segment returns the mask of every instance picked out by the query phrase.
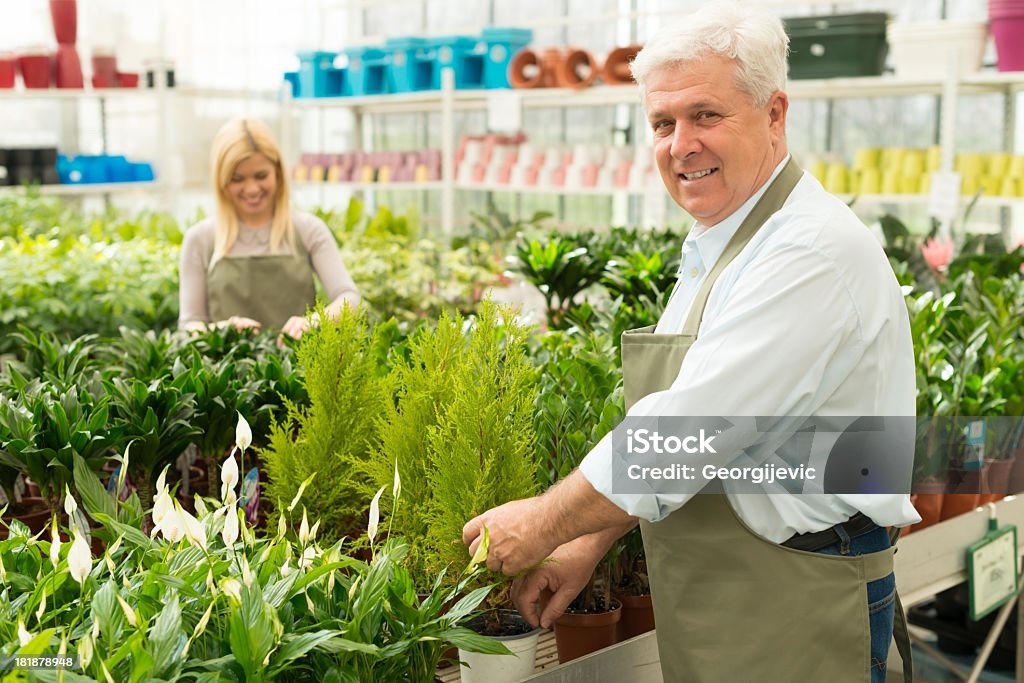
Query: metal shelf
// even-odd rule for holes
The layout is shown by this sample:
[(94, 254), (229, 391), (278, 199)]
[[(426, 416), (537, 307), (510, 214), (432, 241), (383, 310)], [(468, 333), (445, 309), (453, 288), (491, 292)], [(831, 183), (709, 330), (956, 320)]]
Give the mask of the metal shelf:
[[(38, 191), (41, 195), (56, 196), (83, 196), (113, 194), (141, 193), (160, 189), (162, 184), (158, 181), (149, 181), (145, 182), (99, 183), (45, 185), (31, 186), (32, 190)], [(0, 187), (0, 191), (9, 192), (26, 192), (27, 188), (23, 186), (7, 186)]]
[(168, 96), (242, 99), (259, 99), (276, 100), (278, 96), (275, 91), (252, 91), (231, 89), (197, 88), (184, 86), (164, 89), (154, 88), (110, 88), (60, 89), (56, 88), (42, 89), (0, 89), (0, 101), (12, 101), (16, 100), (29, 101), (64, 101), (86, 99), (109, 100), (120, 100), (153, 97), (163, 94)]

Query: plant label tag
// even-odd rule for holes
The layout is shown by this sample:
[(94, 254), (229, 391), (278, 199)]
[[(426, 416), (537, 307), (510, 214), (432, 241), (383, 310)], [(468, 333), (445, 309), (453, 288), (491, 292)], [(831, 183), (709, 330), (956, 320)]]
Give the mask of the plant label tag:
[(990, 530), (983, 539), (968, 548), (968, 566), (971, 618), (976, 621), (982, 618), (1010, 600), (1018, 593), (1017, 540), (1016, 525), (1008, 525), (998, 529), (995, 520), (990, 520)]
[(948, 225), (954, 219), (959, 205), (961, 188), (961, 177), (958, 173), (937, 171), (932, 173), (928, 206), (929, 215)]
[(513, 91), (494, 90), (487, 93), (487, 126), (490, 131), (500, 133), (515, 133), (522, 130), (522, 98), (520, 93)]
[(984, 463), (984, 457), (986, 434), (986, 425), (984, 420), (973, 420), (967, 424), (964, 430), (965, 441), (964, 458), (963, 467), (966, 469), (980, 469)]

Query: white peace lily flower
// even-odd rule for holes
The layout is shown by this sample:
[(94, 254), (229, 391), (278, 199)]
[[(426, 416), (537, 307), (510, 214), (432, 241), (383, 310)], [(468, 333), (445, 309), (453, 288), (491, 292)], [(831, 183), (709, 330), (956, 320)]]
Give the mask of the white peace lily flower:
[(157, 491), (159, 491), (166, 488), (165, 481), (167, 471), (170, 466), (168, 464), (161, 472), (156, 483), (155, 487)]
[(239, 471), (238, 466), (233, 454), (224, 461), (221, 470), (221, 499), (226, 501), (229, 492), (233, 493), (239, 481)]
[(287, 526), (284, 515), (279, 516), (278, 530), (278, 534), (277, 538), (280, 539), (284, 537), (287, 531)]
[(108, 551), (107, 553), (104, 554), (104, 561), (107, 567), (109, 572), (113, 575), (116, 571), (116, 566), (111, 557)]
[(315, 546), (310, 546), (305, 549), (302, 555), (297, 562), (298, 566), (303, 569), (307, 569), (311, 567), (316, 557), (318, 557), (319, 553)]
[(251, 586), (255, 577), (246, 558), (242, 557), (241, 563), (242, 581), (247, 586)]
[(394, 473), (393, 492), (393, 496), (396, 500), (400, 497), (401, 489), (401, 483), (399, 473), (397, 458), (396, 457)]
[(65, 492), (64, 509), (69, 518), (73, 517), (78, 508), (77, 504), (69, 489), (67, 483), (65, 486)]
[(203, 634), (210, 620), (214, 603), (212, 601), (198, 623), (192, 637), (195, 638)]
[(194, 505), (196, 512), (197, 518), (201, 519), (208, 515), (208, 509), (205, 503), (202, 498), (199, 494), (194, 494)]
[(172, 499), (168, 495), (166, 502), (163, 506), (159, 521), (157, 521), (157, 515), (154, 507), (154, 528), (152, 534), (155, 536), (157, 532), (161, 533), (168, 542), (175, 543), (179, 542), (185, 535), (185, 522), (174, 503)]
[(282, 578), (287, 578), (291, 574), (293, 570), (288, 560), (286, 560), (284, 564), (279, 569)]
[(320, 520), (317, 520), (312, 526), (309, 531), (309, 538), (311, 542), (315, 541), (320, 524)]
[(42, 592), (40, 604), (35, 614), (37, 621), (40, 625), (42, 619), (45, 614), (46, 610), (47, 590), (45, 588)]
[(76, 531), (75, 536), (68, 554), (67, 561), (70, 574), (79, 584), (84, 586), (84, 581), (88, 576), (91, 569), (92, 561), (90, 548), (84, 537)]
[(237, 448), (242, 451), (248, 448), (252, 441), (252, 434), (250, 426), (240, 412), (238, 412), (238, 421), (236, 425), (235, 443)]
[(57, 527), (57, 522), (56, 517), (53, 517), (51, 525), (51, 542), (49, 554), (49, 558), (54, 568), (57, 568), (60, 560), (60, 555), (61, 543)]
[(232, 504), (227, 510), (224, 526), (221, 535), (225, 546), (232, 547), (237, 540), (239, 535), (239, 522), (237, 508)]
[(116, 598), (129, 624), (133, 627), (137, 627), (137, 620), (135, 612), (130, 606), (120, 595), (116, 595)]
[(88, 633), (79, 643), (78, 651), (81, 668), (87, 668), (92, 659), (94, 651), (92, 638)]
[(157, 495), (154, 501), (154, 506), (152, 512), (152, 518), (155, 528), (161, 527), (166, 516), (174, 511), (173, 500), (166, 486), (157, 489)]
[(24, 647), (32, 640), (32, 635), (26, 628), (21, 618), (19, 616), (17, 629), (20, 647)]
[(91, 629), (91, 635), (94, 641), (99, 638), (100, 630), (100, 624), (98, 620), (94, 620), (93, 625)]
[(221, 587), (224, 593), (231, 597), (236, 602), (241, 603), (241, 585), (235, 578), (229, 578), (221, 581)]
[(7, 583), (6, 582), (7, 574), (6, 569), (4, 565), (2, 560), (2, 556), (0, 556), (0, 581)]
[(369, 539), (372, 544), (377, 534), (380, 514), (379, 503), (381, 497), (384, 491), (384, 487), (381, 487), (376, 493), (373, 498), (370, 505), (367, 533)]
[(184, 531), (185, 536), (193, 546), (201, 548), (205, 551), (207, 548), (207, 540), (204, 526), (192, 515), (181, 507), (180, 503), (175, 500), (175, 507), (176, 513), (181, 519), (183, 523)]
[(299, 543), (304, 546), (308, 544), (310, 539), (309, 536), (309, 526), (306, 508), (304, 506), (303, 511), (303, 515), (298, 534)]

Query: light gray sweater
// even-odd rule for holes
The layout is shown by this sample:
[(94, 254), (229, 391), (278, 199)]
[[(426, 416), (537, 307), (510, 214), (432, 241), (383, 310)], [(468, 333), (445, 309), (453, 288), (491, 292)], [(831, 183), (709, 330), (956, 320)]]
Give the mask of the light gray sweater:
[[(180, 254), (179, 328), (184, 329), (190, 322), (218, 322), (210, 320), (207, 287), (207, 277), (215, 243), (216, 219), (210, 216), (191, 227), (185, 234)], [(297, 237), (307, 251), (311, 265), (331, 302), (344, 298), (354, 306), (359, 303), (359, 293), (341, 258), (333, 236), (324, 222), (312, 214), (293, 212), (292, 217)], [(270, 254), (270, 223), (255, 229), (240, 224), (238, 238), (227, 255), (233, 257), (257, 256)]]

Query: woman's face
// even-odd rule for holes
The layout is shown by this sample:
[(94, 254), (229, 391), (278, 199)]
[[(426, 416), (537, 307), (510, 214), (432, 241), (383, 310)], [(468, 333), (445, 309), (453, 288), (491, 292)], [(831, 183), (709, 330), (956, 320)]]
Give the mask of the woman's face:
[(238, 164), (228, 185), (227, 192), (240, 220), (251, 226), (260, 226), (270, 221), (273, 217), (274, 203), (278, 183), (275, 165), (261, 153), (255, 153)]

